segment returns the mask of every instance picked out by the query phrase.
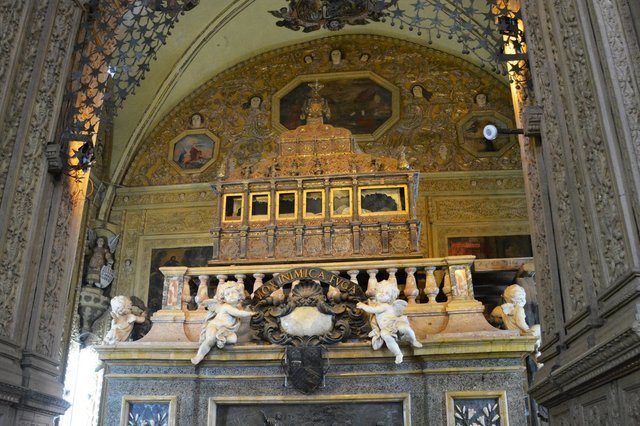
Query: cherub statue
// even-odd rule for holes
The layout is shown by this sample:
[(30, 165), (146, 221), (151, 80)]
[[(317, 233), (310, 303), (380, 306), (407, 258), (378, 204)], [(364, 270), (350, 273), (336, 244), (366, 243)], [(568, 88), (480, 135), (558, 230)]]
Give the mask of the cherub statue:
[(214, 345), (222, 349), (227, 343), (234, 344), (238, 341), (236, 333), (240, 326), (240, 318), (253, 316), (254, 312), (250, 311), (246, 311), (238, 307), (239, 303), (244, 299), (244, 286), (234, 281), (227, 281), (219, 285), (216, 294), (213, 299), (206, 300), (202, 303), (209, 311), (203, 323), (200, 335), (200, 346), (196, 355), (190, 360), (195, 366), (204, 358)]
[(535, 348), (536, 352), (534, 358), (536, 358), (540, 355), (538, 351), (541, 343), (541, 333), (539, 323), (530, 327), (526, 321), (526, 315), (524, 309), (526, 302), (526, 292), (522, 286), (514, 284), (509, 286), (504, 290), (503, 297), (506, 303), (496, 307), (491, 313), (491, 318), (495, 324), (501, 325), (508, 330), (519, 330), (521, 335), (532, 335), (538, 338)]
[(127, 341), (132, 333), (134, 327), (134, 323), (143, 323), (147, 320), (144, 311), (142, 315), (137, 315), (132, 312), (133, 308), (132, 302), (129, 297), (120, 295), (111, 299), (111, 314), (112, 320), (110, 329), (102, 341), (106, 344), (114, 344), (117, 342)]
[(403, 356), (396, 340), (399, 332), (401, 340), (409, 341), (412, 346), (416, 348), (422, 347), (410, 325), (407, 316), (402, 315), (403, 310), (407, 305), (407, 301), (397, 300), (400, 291), (395, 284), (387, 280), (376, 283), (374, 299), (366, 304), (361, 302), (357, 304), (357, 308), (361, 309), (368, 313), (376, 315), (370, 319), (372, 331), (368, 334), (372, 339), (372, 346), (374, 350), (381, 348), (384, 341), (388, 348), (395, 356), (395, 363), (399, 364), (403, 361)]

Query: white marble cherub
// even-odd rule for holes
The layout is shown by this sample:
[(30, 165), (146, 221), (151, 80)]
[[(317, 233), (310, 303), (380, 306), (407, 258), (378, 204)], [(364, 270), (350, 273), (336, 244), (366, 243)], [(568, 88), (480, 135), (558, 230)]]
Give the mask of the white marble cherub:
[(503, 297), (506, 303), (498, 306), (491, 311), (491, 317), (494, 322), (502, 325), (508, 330), (519, 330), (522, 335), (532, 335), (537, 337), (536, 348), (536, 358), (539, 354), (538, 351), (541, 341), (541, 333), (539, 323), (530, 327), (527, 323), (524, 307), (526, 303), (526, 292), (522, 286), (515, 284), (509, 286), (504, 290)]
[(203, 322), (200, 337), (200, 346), (196, 355), (190, 360), (195, 366), (204, 358), (214, 345), (222, 349), (226, 344), (234, 344), (238, 341), (236, 333), (240, 326), (240, 319), (244, 317), (250, 317), (254, 312), (244, 310), (238, 307), (239, 303), (244, 299), (244, 286), (234, 281), (226, 281), (218, 287), (216, 294), (213, 299), (206, 300), (202, 303), (209, 311)]
[(407, 316), (401, 314), (407, 305), (407, 301), (397, 300), (399, 293), (397, 286), (393, 283), (386, 280), (376, 283), (374, 299), (367, 304), (361, 302), (357, 304), (357, 307), (375, 316), (371, 317), (371, 326), (372, 330), (369, 334), (372, 339), (372, 345), (374, 350), (381, 348), (384, 342), (387, 347), (395, 356), (395, 363), (399, 364), (403, 361), (403, 356), (397, 342), (398, 334), (400, 335), (400, 340), (408, 341), (412, 346), (417, 348), (422, 347), (410, 325)]
[(114, 344), (117, 342), (127, 341), (133, 331), (134, 323), (143, 323), (146, 319), (146, 315), (137, 315), (132, 312), (132, 302), (129, 297), (120, 295), (111, 299), (111, 314), (112, 320), (110, 329), (102, 341), (106, 344)]

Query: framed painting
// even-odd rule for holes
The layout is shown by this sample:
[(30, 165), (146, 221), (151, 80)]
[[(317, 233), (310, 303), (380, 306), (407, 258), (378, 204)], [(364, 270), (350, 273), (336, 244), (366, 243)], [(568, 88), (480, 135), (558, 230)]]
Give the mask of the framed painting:
[(355, 395), (286, 396), (282, 397), (255, 396), (247, 397), (209, 397), (209, 411), (208, 426), (219, 426), (232, 424), (245, 425), (304, 425), (309, 424), (320, 425), (345, 424), (360, 425), (411, 426), (409, 394), (361, 394)]
[(176, 422), (176, 396), (123, 396), (120, 423), (121, 426), (144, 426), (148, 425), (163, 426), (175, 426)]
[(212, 245), (207, 246), (185, 247), (176, 247), (172, 248), (164, 247), (151, 249), (151, 258), (148, 283), (149, 283), (147, 299), (147, 309), (150, 315), (162, 308), (162, 303), (164, 283), (164, 276), (159, 268), (165, 266), (192, 266), (190, 267), (207, 266), (208, 261), (212, 256)]
[(493, 111), (475, 111), (463, 117), (457, 126), (458, 145), (477, 157), (501, 157), (506, 151), (517, 143), (517, 138), (513, 135), (500, 134), (492, 141), (486, 139), (483, 135), (483, 130), (486, 125), (492, 124), (499, 128), (513, 128), (513, 121), (501, 114)]
[(295, 219), (298, 213), (297, 198), (297, 192), (293, 191), (278, 191), (276, 194), (277, 199), (276, 212), (276, 220), (288, 220)]
[(276, 129), (281, 131), (292, 130), (305, 123), (301, 114), (304, 106), (311, 93), (310, 83), (317, 81), (321, 82), (323, 87), (320, 91), (321, 96), (327, 100), (329, 107), (330, 115), (325, 117), (325, 122), (334, 126), (349, 129), (353, 134), (355, 139), (361, 141), (375, 140), (399, 120), (399, 89), (388, 81), (374, 73), (366, 71), (306, 75), (300, 76), (293, 80), (274, 95), (273, 104), (272, 121)]
[(212, 133), (204, 129), (193, 129), (184, 131), (170, 142), (169, 156), (168, 161), (180, 174), (189, 174), (200, 173), (216, 161), (218, 155), (220, 142), (219, 138)]
[(478, 259), (491, 259), (514, 258), (533, 257), (530, 235), (507, 235), (505, 236), (480, 236), (458, 237), (451, 237), (447, 238), (448, 250), (448, 255), (452, 256), (465, 255), (474, 255)]
[(242, 221), (244, 199), (244, 195), (240, 193), (236, 193), (232, 194), (225, 194), (223, 198), (223, 215), (222, 222), (238, 222)]
[(271, 198), (270, 193), (266, 192), (262, 192), (260, 193), (251, 193), (250, 196), (250, 217), (249, 215), (251, 221), (262, 221), (269, 220)]
[(472, 391), (446, 392), (447, 414), (447, 426), (463, 426), (476, 424), (487, 426), (508, 426), (508, 416), (505, 391), (501, 390), (497, 391)]
[(350, 217), (352, 214), (352, 207), (351, 203), (352, 197), (352, 188), (332, 188), (330, 191), (331, 205), (330, 205), (332, 217)]
[(320, 189), (308, 189), (303, 192), (304, 199), (303, 204), (303, 215), (305, 219), (321, 218), (325, 217), (324, 216), (325, 191)]
[(408, 212), (407, 203), (407, 187), (403, 185), (399, 186), (379, 186), (363, 187), (359, 188), (359, 214), (364, 216), (371, 215), (378, 215), (401, 214)]

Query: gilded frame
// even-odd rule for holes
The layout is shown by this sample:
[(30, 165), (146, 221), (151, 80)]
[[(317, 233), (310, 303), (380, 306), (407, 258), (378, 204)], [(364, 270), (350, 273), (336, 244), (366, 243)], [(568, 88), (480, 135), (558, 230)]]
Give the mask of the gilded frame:
[(217, 407), (220, 405), (239, 405), (262, 404), (309, 404), (336, 403), (353, 404), (371, 402), (402, 402), (403, 408), (403, 426), (411, 426), (411, 398), (409, 393), (398, 393), (396, 394), (376, 394), (340, 395), (288, 396), (229, 396), (210, 397), (208, 401), (208, 426), (216, 426)]
[(120, 422), (121, 426), (128, 426), (128, 417), (130, 410), (130, 403), (169, 403), (168, 418), (168, 426), (176, 426), (176, 412), (177, 396), (173, 395), (170, 396), (158, 395), (140, 396), (134, 395), (123, 395), (122, 400)]
[[(498, 407), (500, 426), (509, 426), (506, 391), (502, 390), (488, 390), (486, 391), (466, 391), (446, 392), (446, 400), (447, 426), (456, 426), (455, 407), (456, 400), (490, 399), (498, 399)], [(484, 414), (479, 412), (476, 414)]]
[(280, 133), (289, 130), (280, 123), (280, 100), (302, 83), (311, 83), (316, 81), (323, 82), (338, 80), (361, 79), (365, 78), (373, 81), (391, 93), (391, 116), (371, 134), (353, 134), (354, 139), (358, 142), (363, 141), (375, 141), (398, 122), (400, 113), (400, 92), (399, 88), (387, 80), (375, 73), (370, 71), (352, 71), (348, 72), (338, 72), (300, 75), (296, 77), (273, 95), (272, 100), (272, 127)]
[[(401, 215), (408, 215), (409, 209), (408, 188), (406, 184), (395, 184), (391, 185), (380, 185), (366, 186), (358, 187), (358, 212), (360, 216), (378, 216)], [(378, 212), (363, 212), (361, 199), (363, 190), (376, 189), (393, 189), (395, 188), (402, 188), (404, 192), (405, 206), (403, 210), (390, 211)]]
[[(353, 192), (351, 187), (337, 187), (330, 189), (330, 213), (331, 217), (352, 217), (354, 209), (353, 202)], [(338, 191), (344, 191), (344, 190), (348, 191), (349, 195), (349, 208), (348, 213), (340, 214), (334, 214), (334, 193)]]
[[(321, 188), (316, 189), (305, 189), (303, 192), (303, 219), (323, 219), (325, 216), (325, 208), (326, 204), (325, 195), (325, 190)], [(320, 215), (308, 215), (306, 207), (307, 207), (307, 194), (313, 192), (319, 192), (321, 195), (321, 204), (322, 206)]]
[[(243, 193), (227, 193), (229, 194), (224, 194), (223, 199), (222, 210), (222, 214), (221, 223), (235, 223), (242, 222), (242, 218), (245, 213), (244, 211), (245, 207), (245, 201)], [(231, 220), (227, 219), (226, 212), (226, 203), (228, 198), (232, 197), (236, 197), (239, 196), (241, 200), (242, 209), (241, 214), (238, 219), (233, 219)]]
[[(298, 202), (299, 204), (298, 195), (298, 190), (281, 190), (276, 192), (276, 203), (275, 207), (276, 215), (276, 220), (295, 220), (298, 216)], [(289, 214), (283, 217), (280, 213), (280, 194), (294, 194), (294, 210), (293, 215), (290, 216)]]
[[(174, 169), (179, 173), (183, 175), (198, 174), (205, 170), (217, 161), (221, 142), (220, 138), (208, 130), (206, 129), (200, 128), (198, 129), (192, 129), (183, 131), (175, 137), (169, 142), (169, 149), (167, 154), (167, 158), (170, 165)], [(186, 136), (195, 135), (195, 136), (204, 135), (213, 141), (212, 153), (210, 159), (200, 167), (192, 169), (185, 169), (176, 164), (174, 156), (174, 150), (176, 145), (186, 137)]]
[[(249, 193), (249, 220), (253, 222), (261, 222), (270, 220), (271, 204), (272, 201), (270, 192), (256, 192), (254, 193)], [(267, 213), (264, 215), (256, 215), (259, 217), (254, 217), (253, 210), (253, 196), (264, 196), (267, 195)]]

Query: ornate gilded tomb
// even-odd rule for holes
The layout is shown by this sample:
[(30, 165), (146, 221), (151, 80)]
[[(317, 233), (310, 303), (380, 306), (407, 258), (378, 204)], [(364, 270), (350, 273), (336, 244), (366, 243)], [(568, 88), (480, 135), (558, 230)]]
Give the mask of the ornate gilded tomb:
[[(303, 110), (307, 123), (279, 136), (277, 156), (234, 167), (223, 161), (213, 188), (219, 201), (211, 232), (213, 255), (207, 267), (165, 266), (162, 309), (153, 315), (151, 331), (141, 340), (97, 348), (106, 365), (106, 390), (103, 402), (104, 424), (117, 424), (118, 409), (125, 424), (128, 405), (146, 401), (169, 406), (179, 424), (296, 424), (307, 420), (317, 424), (410, 425), (444, 424), (464, 407), (464, 413), (481, 413), (486, 403), (492, 424), (508, 424), (510, 419), (523, 419), (522, 357), (531, 352), (537, 340), (534, 336), (521, 336), (519, 330), (499, 330), (486, 323), (483, 304), (475, 299), (472, 276), (473, 256), (423, 258), (419, 247), (420, 223), (415, 212), (419, 174), (411, 170), (402, 151), (397, 159), (363, 154), (349, 131), (323, 123), (329, 112), (316, 81)], [(126, 313), (113, 319), (128, 328), (138, 317)], [(417, 287), (416, 271), (425, 271), (424, 288)], [(198, 290), (193, 293), (189, 281), (197, 276)], [(198, 309), (188, 309), (194, 299)], [(418, 303), (423, 295), (429, 302)]]

